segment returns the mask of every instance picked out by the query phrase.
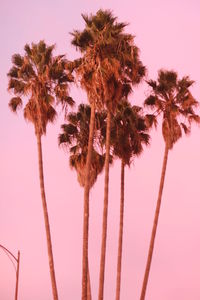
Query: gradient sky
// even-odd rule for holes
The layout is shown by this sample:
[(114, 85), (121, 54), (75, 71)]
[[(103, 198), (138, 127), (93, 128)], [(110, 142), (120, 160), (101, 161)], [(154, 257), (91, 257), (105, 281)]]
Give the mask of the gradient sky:
[[(0, 54), (0, 131), (1, 135), (0, 178), (0, 243), (17, 255), (17, 250), (21, 250), (21, 263), (19, 285), (19, 300), (48, 300), (52, 299), (45, 233), (39, 184), (36, 140), (32, 125), (25, 122), (21, 111), (16, 116), (9, 111), (8, 102), (11, 96), (7, 91), (7, 73), (11, 65), (11, 56), (15, 53), (23, 53), (23, 48), (26, 43), (37, 42), (43, 38), (47, 44), (57, 43), (55, 54), (67, 53), (69, 60), (78, 57), (76, 51), (71, 47), (69, 33), (75, 29), (82, 29), (84, 24), (80, 13), (94, 13), (100, 8), (111, 9), (120, 21), (128, 22), (127, 31), (135, 35), (135, 41), (141, 52), (141, 59), (148, 69), (148, 78), (156, 78), (159, 68), (175, 69), (180, 76), (188, 75), (196, 82), (192, 89), (193, 95), (200, 101), (200, 41), (199, 37), (200, 27), (200, 0), (135, 0), (111, 1), (79, 0), (68, 1), (60, 0), (20, 0), (16, 1), (0, 0), (0, 33), (1, 39)], [(169, 156), (167, 171), (155, 248), (146, 299), (151, 300), (200, 300), (200, 226), (199, 177), (200, 155), (200, 129), (194, 126), (190, 137), (185, 137), (177, 143)], [(53, 245), (59, 300), (74, 299), (81, 299), (82, 220), (83, 206), (83, 191), (77, 183), (76, 174), (69, 169), (67, 155), (57, 146), (57, 139), (63, 119), (60, 113), (56, 124), (48, 126), (47, 135), (43, 140), (45, 182)], [(131, 169), (126, 169), (125, 206), (124, 237), (121, 300), (135, 300), (139, 299), (158, 190), (164, 147), (160, 127), (152, 132), (151, 146), (147, 148), (141, 158), (137, 159)], [(120, 177), (120, 163), (116, 161), (110, 172), (110, 186), (105, 287), (105, 300), (114, 299), (115, 291), (118, 234)], [(91, 192), (89, 256), (93, 299), (97, 299), (103, 196), (103, 174)], [(15, 278), (14, 269), (4, 252), (0, 250), (0, 300), (10, 300), (14, 298)], [(149, 89), (144, 82), (130, 98), (132, 103), (142, 104)], [(87, 101), (85, 94), (72, 87), (71, 94), (78, 104)]]

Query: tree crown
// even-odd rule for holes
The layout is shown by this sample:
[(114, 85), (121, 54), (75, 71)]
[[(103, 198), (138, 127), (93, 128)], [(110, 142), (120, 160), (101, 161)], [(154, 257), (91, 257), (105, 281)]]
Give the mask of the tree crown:
[[(89, 130), (91, 109), (89, 105), (80, 104), (77, 112), (73, 113), (69, 113), (67, 117), (67, 123), (61, 126), (62, 132), (58, 138), (59, 145), (63, 145), (70, 153), (69, 162), (71, 168), (76, 170), (78, 180), (81, 186), (85, 185), (86, 162), (87, 160), (88, 146)], [(92, 156), (91, 166), (90, 173), (90, 188), (93, 186), (97, 179), (97, 177), (102, 171), (104, 166), (105, 158), (105, 154), (101, 152), (103, 151), (102, 146), (100, 133), (100, 129), (104, 121), (105, 123), (105, 116), (97, 112), (95, 114), (95, 126), (93, 143)]]
[(182, 130), (187, 134), (189, 134), (191, 130), (191, 123), (193, 122), (200, 123), (200, 117), (195, 113), (195, 109), (198, 105), (198, 101), (193, 97), (189, 89), (195, 81), (190, 80), (189, 76), (185, 76), (181, 79), (178, 79), (178, 75), (175, 71), (161, 70), (158, 73), (158, 77), (157, 81), (151, 80), (147, 81), (148, 85), (152, 88), (150, 94), (145, 101), (145, 105), (151, 108), (154, 112), (154, 117), (162, 114), (163, 118), (162, 125), (162, 129), (163, 137), (170, 150), (176, 142), (182, 135)]
[(47, 46), (44, 41), (40, 41), (38, 44), (32, 43), (30, 47), (27, 43), (24, 48), (25, 52), (24, 57), (19, 54), (14, 54), (12, 57), (12, 61), (13, 65), (8, 74), (9, 79), (8, 88), (15, 96), (10, 100), (9, 105), (10, 109), (14, 112), (21, 108), (23, 103), (22, 99), (24, 98), (28, 100), (24, 108), (24, 118), (33, 123), (37, 132), (45, 135), (47, 123), (55, 121), (56, 113), (55, 106), (60, 102), (65, 112), (68, 105), (72, 106), (75, 103), (68, 93), (68, 84), (73, 81), (72, 75), (68, 72), (65, 69), (66, 60), (63, 55), (53, 56), (53, 51), (56, 45)]
[(134, 43), (134, 36), (125, 33), (124, 30), (127, 24), (123, 23), (117, 22), (117, 18), (113, 16), (109, 10), (100, 10), (94, 15), (82, 15), (85, 22), (85, 29), (82, 31), (75, 30), (72, 34), (73, 38), (72, 43), (82, 54), (82, 57), (73, 64), (77, 75), (80, 80), (82, 87), (86, 90), (90, 102), (95, 101), (97, 107), (101, 108), (105, 107), (110, 110), (114, 109), (123, 96), (127, 96), (130, 92), (134, 84), (138, 84), (141, 80), (145, 73), (145, 68), (142, 64), (139, 58), (139, 50)]

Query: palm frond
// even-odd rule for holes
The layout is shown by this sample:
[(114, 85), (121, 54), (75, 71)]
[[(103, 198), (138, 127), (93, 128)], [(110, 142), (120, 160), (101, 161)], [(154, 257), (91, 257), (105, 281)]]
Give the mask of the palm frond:
[(190, 133), (190, 128), (185, 125), (185, 124), (181, 122), (180, 124), (184, 131), (184, 132), (186, 135)]
[(200, 124), (200, 116), (196, 114), (193, 114), (189, 116), (189, 123), (192, 124), (190, 123), (194, 122), (198, 124)]
[(41, 40), (38, 44), (37, 47), (39, 52), (41, 53), (45, 53), (46, 49), (46, 45), (44, 41), (45, 40)]
[(7, 75), (11, 78), (18, 78), (18, 74), (19, 68), (15, 66), (13, 66), (9, 71)]
[(158, 124), (156, 116), (152, 114), (146, 114), (145, 117), (146, 124), (148, 128), (151, 128), (153, 125), (156, 129), (157, 127), (157, 122)]
[(66, 104), (71, 106), (72, 108), (74, 106), (75, 102), (72, 97), (68, 96), (64, 97), (62, 100), (63, 104), (65, 104), (66, 106)]
[(15, 112), (22, 107), (22, 99), (19, 97), (14, 97), (10, 100), (9, 105), (10, 109), (14, 112)]
[(155, 108), (156, 104), (157, 97), (153, 95), (151, 95), (145, 99), (144, 104), (145, 106), (149, 106), (153, 108)]
[(14, 54), (12, 57), (12, 62), (15, 66), (20, 67), (23, 65), (23, 57), (19, 54)]
[(57, 114), (57, 113), (53, 106), (47, 106), (47, 111), (44, 113), (46, 113), (46, 117), (47, 121), (53, 123), (55, 121)]
[(69, 142), (69, 140), (68, 135), (67, 137), (65, 133), (61, 133), (60, 135), (59, 133), (58, 140), (58, 144), (59, 146)]
[(31, 57), (32, 53), (30, 46), (27, 44), (24, 46), (25, 53), (26, 51), (27, 56)]
[(153, 90), (156, 90), (157, 86), (157, 82), (154, 80), (148, 80), (146, 81), (149, 86), (152, 87)]
[(14, 94), (19, 95), (23, 94), (24, 93), (25, 93), (26, 84), (21, 80), (16, 79), (12, 78), (10, 78), (8, 85), (8, 90), (13, 90)]

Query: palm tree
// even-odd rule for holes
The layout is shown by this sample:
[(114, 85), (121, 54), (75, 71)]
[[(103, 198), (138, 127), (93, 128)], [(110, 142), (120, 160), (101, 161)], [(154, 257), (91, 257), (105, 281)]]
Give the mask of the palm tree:
[[(76, 170), (77, 174), (77, 178), (80, 186), (84, 187), (86, 179), (86, 162), (87, 160), (89, 128), (90, 122), (91, 109), (89, 105), (80, 104), (76, 113), (70, 113), (67, 117), (68, 123), (61, 126), (62, 132), (59, 136), (59, 145), (63, 145), (70, 152), (69, 163), (71, 168)], [(94, 147), (98, 148), (102, 145), (101, 141), (100, 130), (102, 128), (105, 118), (105, 114), (101, 114), (96, 112), (95, 115), (95, 132), (94, 137), (95, 143), (93, 143), (89, 183), (90, 190), (96, 182), (98, 176), (103, 170), (105, 159), (105, 155), (98, 152)], [(89, 273), (89, 262), (88, 265), (87, 296), (87, 300), (92, 300), (91, 289)]]
[[(110, 133), (110, 122), (116, 106), (123, 96), (127, 96), (131, 89), (131, 85), (139, 83), (144, 75), (145, 71), (144, 67), (139, 59), (138, 49), (134, 43), (134, 36), (124, 33), (124, 29), (127, 24), (117, 22), (117, 18), (113, 16), (111, 12), (107, 10), (100, 10), (94, 15), (82, 15), (85, 22), (85, 28), (82, 32), (78, 31), (73, 32), (73, 43), (83, 54), (82, 60), (79, 62), (79, 66), (76, 70), (81, 82), (82, 87), (86, 90), (90, 104), (100, 109), (105, 107), (107, 111), (106, 153), (105, 164), (104, 206), (103, 214), (102, 235), (101, 258), (100, 264), (99, 287), (99, 300), (103, 299), (104, 276), (105, 270), (106, 239), (107, 231), (108, 195), (109, 173)], [(86, 178), (85, 194), (84, 225), (83, 252), (82, 299), (87, 299), (87, 259), (89, 212), (88, 202), (89, 196), (89, 184), (87, 184), (88, 179)], [(91, 149), (88, 145), (88, 157), (91, 156)], [(92, 135), (92, 127), (93, 122), (91, 122), (91, 137)], [(88, 169), (87, 174), (90, 174)]]
[(24, 48), (25, 52), (24, 57), (19, 54), (14, 54), (12, 58), (13, 65), (8, 74), (9, 79), (8, 90), (13, 92), (15, 96), (10, 100), (9, 105), (10, 109), (14, 112), (21, 108), (23, 103), (22, 100), (23, 98), (27, 100), (24, 109), (24, 118), (32, 123), (33, 123), (37, 140), (38, 153), (39, 171), (40, 185), (42, 202), (46, 234), (49, 263), (53, 296), (54, 300), (58, 299), (53, 257), (49, 220), (45, 193), (43, 167), (41, 137), (46, 134), (47, 123), (55, 121), (56, 115), (55, 105), (61, 102), (63, 110), (66, 109), (68, 105), (72, 106), (74, 102), (68, 94), (68, 82), (73, 81), (72, 76), (65, 71), (65, 67), (66, 61), (63, 55), (57, 56), (53, 56), (54, 45), (48, 47), (43, 40), (37, 44), (32, 43), (30, 47), (27, 43)]
[(143, 149), (143, 145), (148, 145), (150, 137), (147, 132), (148, 128), (147, 127), (145, 118), (143, 114), (142, 108), (138, 106), (133, 106), (126, 100), (121, 101), (117, 106), (116, 114), (111, 123), (111, 146), (113, 155), (117, 157), (121, 160), (121, 185), (120, 208), (119, 237), (118, 238), (118, 254), (117, 267), (116, 290), (116, 300), (120, 299), (121, 272), (122, 256), (123, 225), (124, 217), (124, 193), (125, 171), (125, 166), (130, 166), (132, 161), (142, 153)]
[[(59, 135), (59, 145), (63, 145), (67, 149), (69, 149), (70, 156), (69, 161), (70, 167), (76, 170), (77, 174), (77, 178), (80, 186), (85, 187), (86, 171), (86, 166), (88, 147), (88, 142), (90, 121), (91, 109), (89, 105), (84, 104), (80, 104), (77, 112), (68, 114), (67, 119), (68, 123), (61, 126), (63, 133)], [(95, 112), (95, 127), (94, 140), (92, 152), (92, 156), (90, 172), (90, 177), (89, 184), (90, 188), (93, 186), (97, 179), (97, 177), (103, 170), (105, 158), (105, 154), (99, 154), (104, 150), (99, 147), (101, 143), (100, 130), (100, 124), (104, 122), (105, 115)]]
[(144, 300), (145, 298), (146, 291), (153, 253), (155, 239), (158, 221), (161, 203), (162, 194), (164, 183), (169, 150), (171, 150), (176, 142), (182, 137), (182, 129), (185, 134), (189, 134), (191, 129), (191, 123), (193, 122), (200, 123), (200, 117), (194, 112), (194, 108), (199, 104), (194, 98), (189, 90), (194, 82), (187, 76), (186, 76), (179, 80), (176, 71), (160, 70), (158, 73), (158, 81), (151, 80), (147, 81), (152, 90), (151, 94), (149, 96), (145, 101), (145, 105), (153, 109), (156, 116), (162, 114), (162, 132), (165, 144), (165, 149), (163, 162), (160, 183), (157, 204), (154, 219), (146, 266), (140, 300)]

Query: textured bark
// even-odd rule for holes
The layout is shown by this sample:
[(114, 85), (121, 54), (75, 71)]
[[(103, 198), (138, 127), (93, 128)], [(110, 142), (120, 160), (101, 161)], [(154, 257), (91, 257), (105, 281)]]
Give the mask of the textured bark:
[(46, 233), (47, 244), (48, 254), (50, 273), (51, 281), (53, 297), (54, 300), (58, 300), (58, 296), (57, 289), (55, 274), (54, 264), (52, 246), (50, 230), (50, 227), (48, 213), (46, 200), (44, 183), (43, 166), (42, 154), (41, 135), (36, 131), (37, 140), (38, 154), (39, 168), (40, 186), (42, 202), (44, 218)]
[(104, 206), (103, 213), (102, 234), (101, 255), (100, 265), (99, 284), (99, 291), (98, 298), (99, 300), (103, 300), (104, 283), (105, 265), (106, 247), (107, 227), (108, 204), (108, 199), (109, 179), (109, 167), (110, 147), (110, 132), (111, 118), (111, 114), (108, 110), (107, 118), (106, 139), (106, 148), (105, 167), (105, 171), (104, 192)]
[(90, 127), (89, 133), (88, 152), (86, 166), (86, 176), (84, 190), (84, 202), (83, 223), (83, 246), (82, 267), (82, 300), (87, 300), (87, 296), (88, 268), (88, 246), (89, 226), (89, 197), (90, 185), (89, 178), (92, 155), (93, 139), (94, 132), (95, 114), (95, 106), (94, 102), (91, 106)]
[(165, 150), (163, 162), (161, 177), (160, 182), (158, 197), (155, 214), (154, 219), (153, 227), (152, 230), (150, 243), (149, 248), (148, 255), (143, 283), (140, 299), (140, 300), (144, 300), (146, 292), (148, 280), (151, 264), (154, 246), (155, 239), (156, 235), (157, 228), (159, 215), (161, 203), (163, 187), (164, 185), (165, 176), (167, 163), (169, 149), (167, 143), (165, 145)]
[(116, 289), (116, 300), (120, 300), (120, 295), (121, 277), (121, 271), (122, 257), (122, 253), (123, 235), (123, 228), (124, 210), (124, 182), (125, 170), (125, 166), (123, 160), (121, 160), (121, 187), (120, 212), (120, 220), (119, 229), (118, 248), (118, 253), (117, 270)]

